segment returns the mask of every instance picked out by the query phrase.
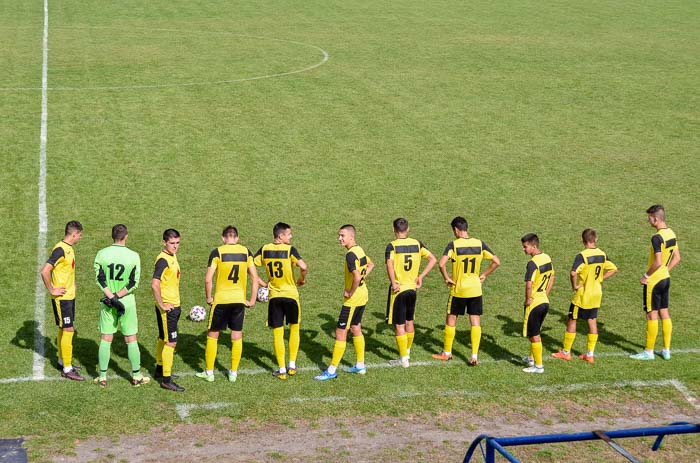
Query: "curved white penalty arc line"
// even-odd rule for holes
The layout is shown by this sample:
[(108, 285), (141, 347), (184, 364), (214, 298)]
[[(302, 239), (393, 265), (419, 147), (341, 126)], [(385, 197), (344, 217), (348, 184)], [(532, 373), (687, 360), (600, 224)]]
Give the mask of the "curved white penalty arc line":
[[(252, 36), (233, 33), (212, 31), (212, 32), (181, 31), (169, 29), (142, 29), (144, 30), (160, 32), (194, 33), (205, 33), (227, 35), (246, 38), (292, 44), (315, 49), (322, 54), (322, 59), (318, 62), (302, 69), (293, 70), (285, 72), (250, 77), (237, 79), (231, 79), (215, 81), (205, 81), (163, 84), (143, 85), (107, 86), (77, 87), (47, 87), (47, 90), (54, 91), (88, 91), (121, 90), (157, 89), (170, 88), (177, 88), (218, 85), (240, 83), (259, 80), (283, 77), (308, 72), (323, 65), (329, 60), (330, 56), (328, 52), (322, 48), (315, 45), (291, 40), (279, 39), (257, 36)], [(10, 92), (15, 91), (32, 91), (41, 90), (41, 88), (27, 87), (0, 87), (0, 91)], [(96, 27), (87, 29), (109, 29)]]

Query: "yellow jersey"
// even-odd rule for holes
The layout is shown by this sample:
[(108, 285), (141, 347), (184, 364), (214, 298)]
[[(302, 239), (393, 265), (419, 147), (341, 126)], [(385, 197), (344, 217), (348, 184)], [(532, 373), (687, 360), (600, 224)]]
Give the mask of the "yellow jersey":
[(260, 248), (256, 253), (254, 257), (254, 264), (265, 268), (268, 280), (269, 298), (282, 297), (290, 298), (299, 302), (299, 297), (294, 274), (294, 267), (298, 261), (302, 259), (300, 255), (294, 246), (286, 244), (281, 244), (269, 243)]
[(532, 257), (527, 264), (525, 276), (525, 281), (532, 281), (532, 290), (531, 292), (532, 302), (529, 307), (532, 308), (544, 303), (549, 303), (548, 295), (546, 291), (549, 283), (555, 272), (550, 256), (544, 253), (540, 253)]
[(66, 291), (63, 295), (57, 296), (50, 296), (56, 300), (72, 300), (76, 298), (75, 271), (75, 255), (73, 246), (63, 241), (59, 241), (54, 247), (47, 261), (47, 263), (53, 266), (51, 273), (51, 283), (53, 287), (63, 287)]
[(216, 281), (213, 305), (221, 304), (244, 303), (247, 299), (247, 295), (248, 269), (254, 266), (252, 254), (245, 246), (238, 244), (225, 244), (215, 249), (210, 253), (208, 267), (216, 270)]
[(172, 304), (176, 307), (180, 307), (180, 300), (179, 285), (181, 272), (177, 257), (162, 250), (156, 259), (153, 279), (160, 279), (161, 298), (163, 302)]
[(421, 258), (427, 259), (431, 254), (421, 241), (411, 238), (399, 238), (388, 244), (385, 251), (385, 261), (390, 261), (393, 267), (396, 279), (400, 286), (400, 292), (407, 290), (417, 289), (416, 280), (419, 274)]
[(345, 257), (344, 274), (344, 288), (347, 292), (352, 288), (354, 277), (353, 271), (360, 271), (361, 279), (358, 287), (350, 298), (344, 298), (344, 305), (354, 307), (366, 305), (368, 300), (368, 290), (365, 281), (365, 276), (367, 271), (367, 267), (371, 260), (365, 253), (363, 249), (358, 244), (347, 250)]
[(661, 266), (650, 276), (648, 284), (650, 287), (657, 282), (670, 277), (668, 266), (673, 256), (673, 254), (678, 247), (677, 239), (675, 233), (669, 228), (659, 229), (652, 237), (651, 240), (650, 254), (647, 268), (650, 268), (654, 261), (656, 253), (661, 253)]
[(571, 271), (576, 273), (577, 283), (579, 288), (574, 294), (572, 298), (572, 304), (583, 309), (593, 309), (600, 308), (602, 299), (602, 288), (603, 278), (606, 272), (617, 270), (617, 266), (608, 259), (606, 253), (597, 248), (586, 248), (576, 255)]
[(492, 260), (494, 256), (493, 251), (481, 240), (474, 238), (458, 238), (449, 243), (444, 250), (443, 255), (448, 257), (452, 263), (452, 279), (455, 283), (451, 289), (450, 295), (455, 297), (464, 298), (478, 297), (482, 295), (482, 287), (480, 279), (481, 269), (481, 264), (484, 259), (488, 260)]

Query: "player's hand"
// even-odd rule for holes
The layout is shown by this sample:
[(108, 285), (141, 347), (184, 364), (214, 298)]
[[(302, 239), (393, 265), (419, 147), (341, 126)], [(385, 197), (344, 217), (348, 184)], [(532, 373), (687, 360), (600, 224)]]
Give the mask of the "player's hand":
[(447, 278), (446, 280), (445, 278), (445, 282), (447, 286), (454, 286), (455, 284), (455, 283), (451, 278)]
[(50, 294), (53, 296), (61, 296), (65, 294), (66, 293), (66, 289), (63, 287), (55, 287), (50, 290)]
[(486, 277), (486, 275), (482, 274), (479, 276), (480, 282), (481, 283), (483, 283), (485, 281)]
[(345, 290), (344, 290), (343, 294), (344, 298), (348, 298), (352, 296), (351, 295), (349, 291)]
[(422, 278), (419, 276), (418, 276), (415, 281), (416, 281), (416, 288), (418, 289), (422, 287)]
[(173, 310), (174, 309), (174, 305), (171, 303), (165, 303), (167, 304), (163, 304), (162, 308), (165, 312), (169, 312)]
[(206, 301), (209, 306), (211, 306), (213, 303), (213, 298), (214, 297), (210, 296), (206, 298)]
[(641, 277), (640, 282), (641, 285), (646, 285), (648, 282), (648, 278), (646, 275), (646, 274)]
[(125, 311), (125, 307), (123, 303), (119, 300), (118, 296), (115, 294), (110, 300), (111, 306), (115, 308), (117, 312), (117, 317), (124, 315)]
[(256, 298), (254, 296), (252, 299), (248, 301), (244, 301), (244, 305), (245, 307), (250, 308), (254, 307), (256, 302)]
[(393, 282), (391, 286), (394, 293), (399, 293), (400, 291), (400, 284), (397, 282)]
[(297, 282), (298, 287), (299, 286), (303, 286), (305, 283), (305, 279), (299, 278)]

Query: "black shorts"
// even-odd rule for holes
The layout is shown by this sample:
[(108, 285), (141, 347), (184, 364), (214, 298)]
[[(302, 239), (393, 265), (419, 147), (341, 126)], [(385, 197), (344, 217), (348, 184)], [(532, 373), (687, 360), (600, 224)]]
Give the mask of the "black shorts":
[(348, 329), (348, 321), (350, 321), (350, 326), (360, 325), (365, 309), (365, 305), (362, 306), (342, 306), (338, 321), (337, 328), (344, 329)]
[(62, 329), (65, 328), (73, 327), (75, 315), (75, 299), (69, 300), (61, 300), (51, 299), (55, 320), (57, 326)]
[(483, 297), (479, 296), (470, 298), (463, 298), (452, 296), (448, 300), (448, 314), (453, 315), (465, 315), (465, 313), (469, 315), (483, 315)]
[(526, 336), (529, 337), (539, 336), (541, 333), (541, 328), (544, 320), (548, 312), (549, 308), (549, 303), (544, 303), (546, 304), (541, 304), (532, 309), (529, 314), (526, 321)]
[(159, 339), (163, 340), (166, 342), (177, 342), (178, 330), (178, 324), (181, 313), (181, 307), (176, 307), (168, 312), (164, 311), (157, 306), (155, 306), (159, 335)]
[(649, 286), (644, 284), (643, 288), (644, 308), (645, 312), (649, 312), (669, 307), (670, 277), (659, 281), (651, 287), (651, 292)]
[(569, 310), (568, 318), (572, 320), (582, 319), (585, 320), (592, 319), (596, 319), (598, 312), (599, 308), (589, 309), (584, 309), (577, 306), (571, 303)]
[(286, 324), (295, 324), (299, 323), (299, 306), (296, 300), (290, 298), (280, 297), (276, 297), (269, 300), (268, 305), (268, 326), (272, 328), (278, 328), (283, 326), (286, 320)]
[(209, 325), (208, 329), (212, 331), (221, 331), (227, 328), (227, 327), (234, 331), (242, 331), (245, 312), (245, 305), (242, 303), (230, 303), (228, 304), (218, 304), (212, 307), (210, 314)]
[(416, 290), (406, 290), (399, 293), (394, 293), (392, 288), (390, 285), (387, 303), (386, 321), (390, 324), (402, 325), (406, 323), (406, 321), (413, 321), (415, 316), (416, 296)]

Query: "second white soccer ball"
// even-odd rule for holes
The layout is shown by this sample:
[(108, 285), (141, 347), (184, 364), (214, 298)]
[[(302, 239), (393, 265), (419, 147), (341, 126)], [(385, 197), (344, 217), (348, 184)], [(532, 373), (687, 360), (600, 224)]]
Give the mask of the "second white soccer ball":
[(192, 307), (189, 313), (189, 317), (191, 321), (199, 322), (203, 321), (206, 317), (206, 309), (201, 306), (197, 305)]
[(268, 301), (269, 297), (269, 291), (267, 287), (261, 286), (258, 288), (257, 295), (257, 300), (264, 303)]

